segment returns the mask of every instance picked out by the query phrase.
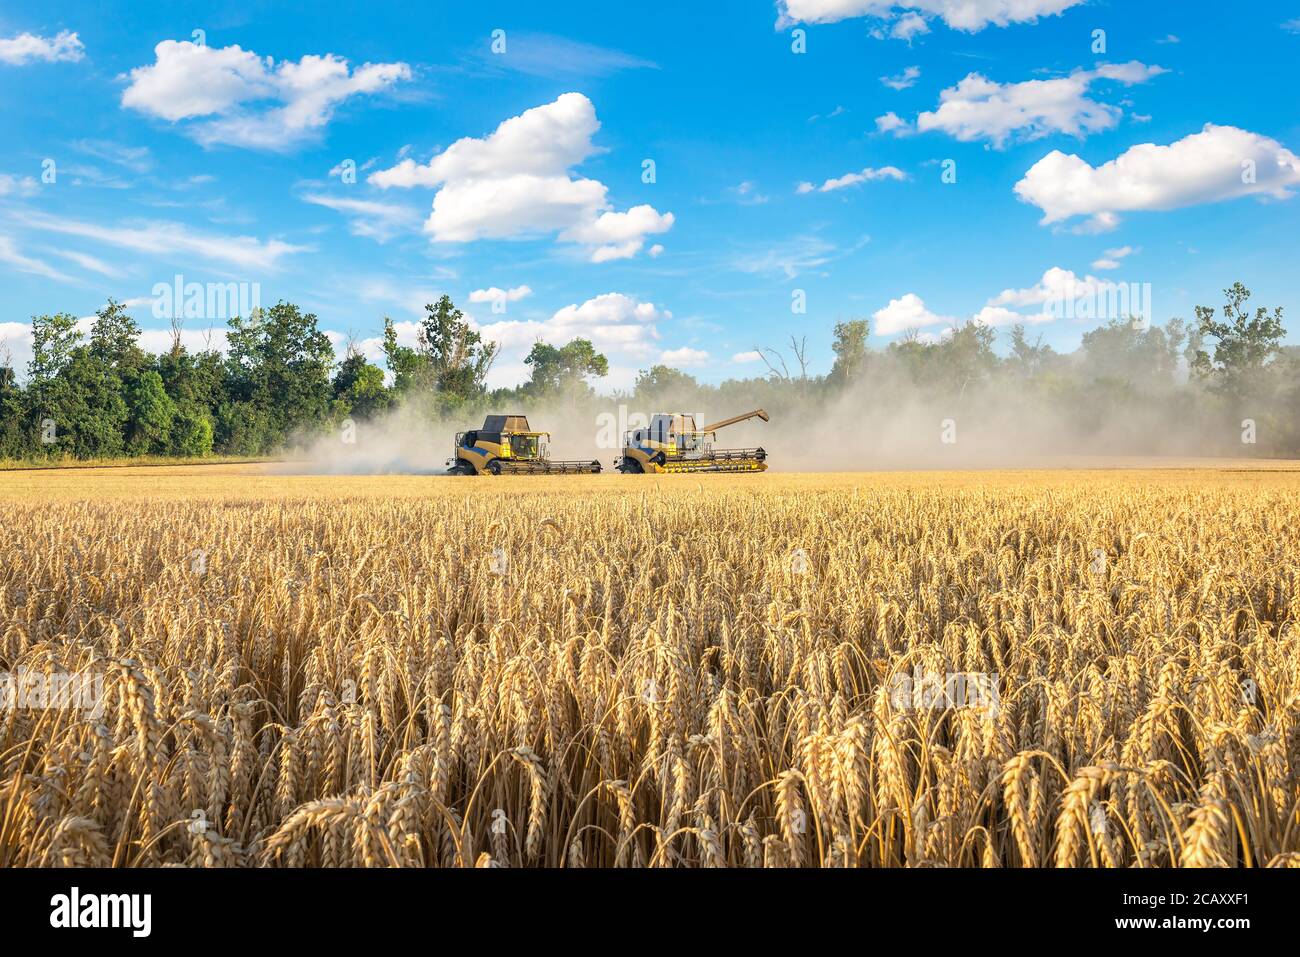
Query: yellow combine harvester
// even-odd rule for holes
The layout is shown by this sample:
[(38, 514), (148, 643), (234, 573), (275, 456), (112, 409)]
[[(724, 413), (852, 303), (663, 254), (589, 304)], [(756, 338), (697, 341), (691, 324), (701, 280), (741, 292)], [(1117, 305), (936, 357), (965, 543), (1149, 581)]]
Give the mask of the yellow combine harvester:
[(569, 461), (551, 460), (548, 455), (549, 433), (531, 431), (526, 417), (521, 415), (487, 415), (482, 428), (456, 434), (455, 455), (447, 461), (449, 475), (494, 474), (566, 474), (599, 473), (602, 465), (597, 461)]
[(744, 449), (714, 449), (712, 443), (717, 429), (756, 417), (766, 422), (770, 418), (764, 410), (759, 409), (716, 422), (697, 430), (693, 415), (684, 413), (655, 413), (647, 428), (625, 432), (623, 455), (616, 463), (617, 470), (626, 474), (693, 472), (754, 472), (766, 470), (766, 451), (762, 448)]

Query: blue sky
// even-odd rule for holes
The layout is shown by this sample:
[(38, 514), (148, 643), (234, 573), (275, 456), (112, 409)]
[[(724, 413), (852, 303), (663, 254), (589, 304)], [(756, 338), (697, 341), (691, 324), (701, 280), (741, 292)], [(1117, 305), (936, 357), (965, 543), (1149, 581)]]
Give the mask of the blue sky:
[[(163, 348), (168, 321), (151, 302), (156, 283), (258, 283), (263, 305), (284, 297), (316, 313), (340, 345), (350, 336), (372, 355), (386, 314), (410, 337), (425, 303), (445, 291), (503, 348), (492, 382), (514, 384), (531, 341), (590, 336), (612, 361), (607, 388), (628, 386), (638, 369), (663, 360), (710, 382), (762, 373), (751, 351), (806, 336), (811, 372), (829, 369), (834, 322), (871, 317), (877, 347), (911, 331), (929, 338), (975, 316), (1000, 330), (1021, 319), (1053, 346), (1070, 350), (1096, 321), (1054, 317), (1047, 305), (1064, 289), (1090, 291), (1102, 282), (1149, 283), (1154, 322), (1220, 302), (1220, 289), (1240, 278), (1262, 303), (1296, 306), (1300, 118), (1295, 101), (1300, 5), (1150, 4), (1099, 0), (805, 0), (638, 5), (518, 3), (271, 6), (134, 3), (119, 10), (58, 0), (0, 16), (0, 250), (0, 337), (18, 365), (26, 361), (30, 315), (63, 310), (87, 317), (110, 295), (129, 302), (152, 347)], [(220, 341), (221, 316), (187, 318), (186, 342)]]

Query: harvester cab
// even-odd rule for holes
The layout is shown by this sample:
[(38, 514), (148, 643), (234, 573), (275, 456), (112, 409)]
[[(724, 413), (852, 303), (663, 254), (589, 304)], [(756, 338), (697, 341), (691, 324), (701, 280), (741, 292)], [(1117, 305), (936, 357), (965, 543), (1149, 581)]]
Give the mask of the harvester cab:
[(494, 474), (566, 474), (599, 473), (602, 467), (598, 461), (552, 460), (549, 456), (550, 433), (531, 431), (526, 415), (488, 415), (481, 429), (456, 434), (454, 455), (447, 460), (448, 474), (455, 475)]
[(763, 448), (739, 449), (715, 449), (714, 444), (718, 429), (756, 417), (766, 422), (770, 418), (764, 410), (758, 409), (698, 428), (694, 416), (688, 413), (655, 413), (646, 427), (624, 433), (623, 455), (615, 467), (624, 474), (679, 472), (752, 472), (766, 470), (766, 453)]

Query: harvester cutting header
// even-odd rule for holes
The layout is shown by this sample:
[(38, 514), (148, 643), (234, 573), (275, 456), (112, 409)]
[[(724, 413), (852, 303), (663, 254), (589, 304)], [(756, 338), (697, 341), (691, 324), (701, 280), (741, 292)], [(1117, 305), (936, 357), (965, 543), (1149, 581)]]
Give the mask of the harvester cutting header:
[[(754, 418), (769, 421), (768, 414), (761, 408), (696, 429), (694, 416), (688, 413), (655, 413), (647, 427), (626, 432), (623, 438), (623, 456), (615, 462), (617, 470), (625, 474), (693, 472), (756, 472), (766, 470), (766, 453), (763, 448), (739, 449), (714, 449), (715, 430)], [(456, 434), (454, 455), (446, 461), (449, 475), (504, 474), (596, 474), (602, 470), (599, 460), (552, 460), (548, 449), (550, 433), (532, 431), (524, 415), (488, 415), (482, 428)]]

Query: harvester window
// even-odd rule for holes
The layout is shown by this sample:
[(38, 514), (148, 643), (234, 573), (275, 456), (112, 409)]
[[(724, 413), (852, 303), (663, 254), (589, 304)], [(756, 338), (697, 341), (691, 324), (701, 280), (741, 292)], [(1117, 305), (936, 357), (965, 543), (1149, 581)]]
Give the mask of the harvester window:
[(511, 435), (509, 438), (512, 457), (526, 459), (538, 457), (539, 436), (531, 435)]

